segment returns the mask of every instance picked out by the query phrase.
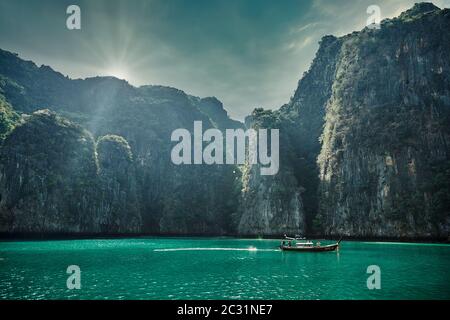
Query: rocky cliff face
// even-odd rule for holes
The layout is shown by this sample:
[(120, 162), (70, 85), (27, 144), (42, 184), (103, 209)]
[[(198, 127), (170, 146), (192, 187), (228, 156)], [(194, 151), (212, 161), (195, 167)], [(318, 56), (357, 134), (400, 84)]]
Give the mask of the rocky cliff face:
[(399, 18), (384, 21), (380, 30), (367, 30), (344, 37), (331, 98), (328, 102), (322, 149), (319, 157), (320, 177), (320, 213), (324, 230), (328, 234), (387, 237), (414, 237), (447, 236), (449, 231), (448, 196), (436, 192), (441, 181), (436, 181), (437, 175), (446, 173), (450, 164), (449, 159), (450, 69), (450, 37), (447, 31), (450, 27), (450, 10), (440, 10), (430, 4), (421, 4), (402, 14)]
[(244, 126), (241, 122), (230, 119), (222, 103), (217, 98), (213, 97), (209, 97), (201, 99), (196, 102), (200, 111), (207, 115), (211, 120), (216, 128), (223, 130), (229, 129), (244, 128)]
[(99, 193), (94, 206), (98, 207), (98, 215), (100, 219), (99, 224), (102, 233), (135, 233), (139, 232), (143, 229), (140, 206), (140, 200), (138, 194), (138, 187), (136, 179), (136, 172), (133, 155), (130, 147), (128, 143), (123, 137), (112, 135), (107, 135), (97, 139), (96, 148), (99, 169), (98, 176), (98, 186), (97, 193)]
[[(324, 38), (311, 68), (304, 76), (291, 102), (271, 115), (277, 121), (285, 142), (291, 147), (282, 154), (281, 171), (290, 172), (291, 183), (279, 182), (279, 177), (263, 181), (248, 171), (249, 187), (244, 203), (249, 203), (242, 217), (253, 216), (253, 225), (258, 225), (277, 213), (278, 207), (257, 208), (261, 214), (253, 213), (252, 203), (275, 203), (296, 194), (300, 187), (305, 216), (303, 229), (307, 233), (333, 236), (342, 235), (357, 237), (448, 237), (450, 222), (449, 174), (450, 80), (449, 60), (450, 50), (449, 44), (450, 10), (441, 10), (428, 3), (416, 5), (398, 18), (384, 21), (380, 30), (365, 29), (340, 38), (328, 36)], [(280, 184), (284, 186), (296, 185), (266, 199), (257, 192)], [(256, 120), (266, 116), (260, 112)]]
[(242, 191), (242, 215), (239, 224), (238, 232), (242, 235), (263, 235), (302, 234), (305, 232), (305, 215), (301, 195), (301, 189), (293, 174), (292, 169), (286, 167), (274, 177), (260, 175), (260, 165), (248, 168), (248, 172), (244, 170), (244, 187)]
[[(238, 231), (242, 235), (278, 235), (287, 233), (294, 234), (302, 234), (305, 230), (305, 213), (301, 195), (304, 190), (295, 177), (294, 169), (289, 160), (291, 151), (289, 147), (291, 142), (288, 135), (285, 135), (286, 131), (280, 131), (280, 169), (277, 175), (269, 176), (263, 176), (260, 172), (260, 165), (253, 165), (245, 164), (243, 172), (243, 185), (240, 210), (241, 214)], [(248, 126), (255, 129), (262, 128), (273, 129), (282, 127), (285, 120), (280, 118), (279, 112), (264, 111), (258, 108), (246, 122)]]
[(258, 234), (274, 235), (287, 233), (296, 234), (311, 233), (314, 229), (314, 222), (318, 208), (317, 192), (319, 183), (319, 173), (316, 160), (321, 148), (319, 138), (323, 129), (326, 105), (331, 95), (338, 57), (342, 41), (332, 36), (327, 36), (322, 39), (319, 50), (311, 68), (299, 82), (298, 88), (290, 102), (278, 111), (272, 112), (257, 110), (247, 119), (246, 125), (250, 127), (279, 128), (280, 132), (280, 173), (275, 176), (260, 177), (258, 167), (247, 167), (244, 171), (244, 186), (242, 198), (242, 218), (240, 224), (239, 233), (247, 234), (254, 230), (258, 230)]
[(47, 110), (43, 110), (26, 117), (24, 123), (18, 126), (5, 140), (1, 150), (0, 183), (1, 196), (0, 209), (1, 231), (20, 232), (59, 232), (63, 231), (72, 232), (80, 232), (90, 230), (94, 224), (95, 210), (92, 206), (92, 201), (96, 190), (95, 179), (97, 172), (97, 165), (95, 155), (95, 146), (92, 136), (81, 128), (55, 115)]
[[(11, 191), (6, 187), (24, 173), (13, 170), (16, 150), (10, 141), (14, 138), (16, 144), (32, 145), (36, 134), (48, 137), (63, 130), (57, 123), (68, 122), (86, 129), (97, 141), (91, 155), (98, 162), (97, 175), (88, 172), (86, 177), (94, 179), (96, 193), (89, 189), (78, 190), (83, 201), (73, 198), (81, 207), (73, 207), (68, 204), (65, 208), (57, 205), (52, 210), (59, 212), (61, 218), (48, 225), (48, 219), (41, 223), (42, 228), (30, 229), (29, 224), (34, 224), (32, 219), (24, 226), (24, 220), (16, 219), (16, 226), (4, 225), (2, 230), (9, 231), (99, 232), (103, 233), (144, 232), (172, 234), (219, 234), (235, 232), (237, 208), (240, 189), (240, 170), (232, 166), (208, 166), (204, 165), (176, 166), (171, 163), (170, 150), (175, 144), (170, 141), (172, 131), (183, 127), (193, 132), (194, 121), (202, 121), (204, 130), (217, 126), (243, 126), (239, 122), (231, 120), (223, 109), (223, 105), (216, 98), (202, 99), (187, 95), (181, 90), (158, 86), (133, 87), (124, 81), (113, 78), (92, 78), (84, 80), (71, 80), (46, 67), (39, 67), (5, 51), (0, 51), (0, 90), (17, 112), (31, 113), (45, 106), (58, 114), (56, 124), (23, 131), (28, 126), (18, 128), (11, 133), (1, 151), (6, 158), (2, 171), (3, 182), (6, 189), (0, 188), (3, 204), (2, 209), (5, 216), (30, 215), (40, 221), (51, 201), (63, 203), (73, 201), (67, 198), (72, 194), (56, 190), (58, 196), (49, 196), (45, 188), (32, 184), (33, 196), (48, 201), (35, 206), (31, 201), (22, 200), (19, 210), (14, 209), (10, 203), (10, 191), (21, 197), (24, 190), (21, 185)], [(69, 149), (60, 149), (61, 155), (53, 160), (60, 168), (72, 165)], [(53, 146), (40, 150), (36, 147), (23, 156), (23, 162), (35, 152), (46, 159), (52, 154)], [(63, 176), (63, 185), (71, 181), (69, 173), (55, 172), (50, 168), (39, 174), (39, 180), (55, 174)], [(89, 217), (83, 226), (79, 226), (69, 219), (78, 210)], [(13, 114), (5, 109), (4, 135), (13, 129), (9, 120)], [(80, 175), (89, 167), (86, 163), (78, 162)], [(30, 119), (35, 119), (39, 115), (33, 114)], [(213, 105), (213, 110), (209, 108), (205, 105)], [(78, 147), (66, 143), (67, 147)], [(70, 183), (67, 188), (72, 190)]]

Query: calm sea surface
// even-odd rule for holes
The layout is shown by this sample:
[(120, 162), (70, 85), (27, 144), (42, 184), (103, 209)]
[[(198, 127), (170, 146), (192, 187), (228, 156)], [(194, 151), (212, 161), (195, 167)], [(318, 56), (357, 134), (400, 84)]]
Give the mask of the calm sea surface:
[[(450, 245), (342, 242), (340, 252), (318, 253), (304, 253), (282, 252), (275, 248), (280, 241), (272, 240), (246, 240), (223, 238), (136, 238), (132, 239), (102, 239), (88, 240), (0, 242), (0, 299), (450, 299)], [(81, 290), (69, 290), (65, 284), (69, 275), (65, 272), (69, 265), (78, 265), (81, 270)], [(381, 268), (381, 290), (367, 290), (367, 268), (372, 264)]]

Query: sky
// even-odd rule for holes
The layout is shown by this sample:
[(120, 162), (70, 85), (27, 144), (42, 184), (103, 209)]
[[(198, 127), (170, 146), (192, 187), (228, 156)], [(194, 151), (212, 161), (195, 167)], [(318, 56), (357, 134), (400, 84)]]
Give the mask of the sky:
[[(303, 73), (308, 70), (318, 48), (318, 43), (323, 36), (330, 34), (340, 36), (364, 28), (369, 17), (366, 9), (371, 5), (378, 5), (381, 10), (381, 18), (391, 18), (411, 7), (418, 0), (80, 0), (0, 0), (0, 48), (18, 53), (21, 58), (34, 61), (38, 65), (44, 64), (72, 78), (113, 75), (137, 86), (149, 84), (171, 86), (200, 97), (214, 96), (223, 102), (231, 117), (241, 120), (255, 108), (276, 109), (289, 102)], [(81, 30), (70, 30), (66, 27), (67, 7), (74, 4), (81, 8)], [(450, 7), (450, 0), (431, 1), (441, 8)]]

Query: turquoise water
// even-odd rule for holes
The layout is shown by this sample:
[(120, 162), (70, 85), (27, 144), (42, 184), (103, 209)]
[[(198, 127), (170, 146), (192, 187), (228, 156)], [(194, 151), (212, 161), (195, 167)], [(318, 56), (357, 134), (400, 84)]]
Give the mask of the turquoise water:
[[(319, 253), (304, 253), (282, 252), (276, 249), (278, 240), (248, 240), (221, 238), (137, 238), (133, 239), (113, 239), (46, 241), (0, 242), (0, 299), (450, 299), (450, 245), (444, 245), (353, 242), (343, 242), (339, 252)], [(78, 265), (81, 270), (81, 290), (68, 290), (66, 284), (68, 276), (66, 270), (69, 265)], [(366, 282), (369, 275), (366, 271), (369, 265), (378, 265), (381, 270), (381, 290), (368, 290)]]

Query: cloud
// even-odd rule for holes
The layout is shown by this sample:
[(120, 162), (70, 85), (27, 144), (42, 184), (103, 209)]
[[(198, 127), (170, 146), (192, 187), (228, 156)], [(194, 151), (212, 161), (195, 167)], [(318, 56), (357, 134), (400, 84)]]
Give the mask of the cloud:
[(301, 25), (296, 27), (291, 30), (291, 33), (296, 34), (301, 33), (307, 30), (309, 30), (316, 27), (321, 25), (323, 23), (317, 22), (312, 22), (314, 23), (310, 23), (303, 25)]
[(287, 47), (288, 50), (300, 50), (304, 48), (309, 45), (311, 45), (315, 37), (311, 36), (307, 36), (307, 37), (297, 40), (294, 41), (288, 44)]

